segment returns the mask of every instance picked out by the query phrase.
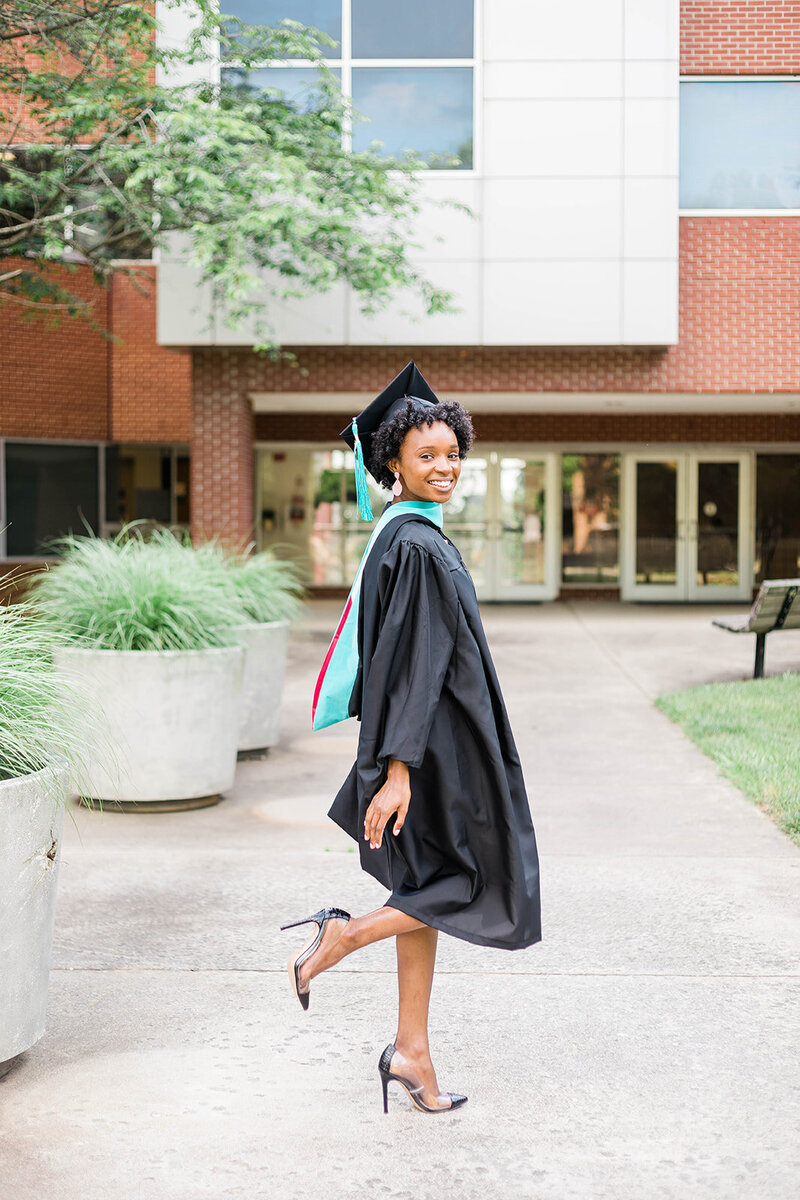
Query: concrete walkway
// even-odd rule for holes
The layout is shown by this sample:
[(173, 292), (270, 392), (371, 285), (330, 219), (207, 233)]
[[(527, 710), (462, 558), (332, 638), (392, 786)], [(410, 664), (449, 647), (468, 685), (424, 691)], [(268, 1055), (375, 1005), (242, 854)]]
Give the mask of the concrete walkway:
[[(80, 812), (65, 833), (48, 1033), (0, 1085), (0, 1177), (3, 1200), (352, 1200), (353, 1196), (443, 1200), (795, 1200), (798, 1195), (800, 854), (650, 703), (657, 693), (698, 682), (749, 675), (753, 644), (711, 628), (711, 610), (583, 604), (485, 609), (486, 624), (525, 767), (542, 856), (544, 943), (518, 954), (484, 949), (442, 936), (432, 1008), (432, 1043), (441, 1085), (471, 1096), (459, 1114), (430, 1118), (412, 1111), (403, 1092), (390, 1092), (390, 1115), (383, 1115), (376, 1059), (395, 1031), (394, 946), (372, 946), (312, 984), (310, 1012), (303, 1013), (290, 991), (283, 966), (299, 932), (278, 933), (278, 924), (332, 902), (358, 913), (383, 902), (385, 892), (359, 869), (353, 846), (324, 815), (353, 758), (355, 731), (343, 725), (313, 736), (308, 731), (309, 690), (338, 606), (317, 603), (295, 638), (281, 745), (264, 762), (241, 764), (234, 793), (216, 808), (182, 814), (137, 816)], [(767, 640), (767, 672), (800, 667), (800, 633)]]

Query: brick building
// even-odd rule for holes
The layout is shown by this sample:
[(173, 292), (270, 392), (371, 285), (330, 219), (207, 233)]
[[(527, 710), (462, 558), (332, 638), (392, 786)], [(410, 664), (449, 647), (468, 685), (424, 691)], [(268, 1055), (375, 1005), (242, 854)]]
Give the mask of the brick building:
[(0, 307), (5, 351), (0, 410), (0, 556), (14, 560), (39, 555), (43, 540), (83, 517), (106, 534), (133, 516), (188, 524), (197, 532), (284, 547), (306, 560), (314, 587), (346, 586), (366, 540), (352, 500), (352, 462), (336, 434), (412, 356), (440, 396), (460, 398), (473, 412), (478, 438), (445, 519), (485, 599), (538, 599), (577, 593), (640, 600), (746, 600), (759, 578), (798, 574), (800, 564), (800, 4), (774, 0), (578, 0), (568, 5), (530, 5), (517, 0), (411, 0), (401, 8), (374, 0), (228, 0), (227, 10), (270, 21), (285, 15), (327, 26), (340, 45), (331, 64), (391, 151), (411, 144), (424, 155), (460, 154), (461, 166), (426, 171), (422, 188), (431, 202), (450, 197), (468, 203), (477, 220), (429, 204), (421, 221), (419, 259), (430, 278), (454, 291), (460, 312), (419, 321), (403, 302), (368, 320), (342, 290), (285, 305), (277, 318), (279, 336), (295, 351), (301, 370), (255, 356), (247, 330), (231, 335), (180, 255), (145, 265), (146, 293), (119, 276), (94, 308), (120, 340), (111, 342), (72, 322), (52, 332), (22, 320), (9, 303)]

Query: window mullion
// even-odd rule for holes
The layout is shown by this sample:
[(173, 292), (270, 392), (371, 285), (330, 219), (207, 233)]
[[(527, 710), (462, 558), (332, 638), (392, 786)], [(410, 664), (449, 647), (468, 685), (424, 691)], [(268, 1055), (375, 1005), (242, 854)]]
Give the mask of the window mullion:
[[(348, 99), (352, 101), (352, 10), (351, 0), (342, 0), (341, 58), (341, 90)], [(352, 148), (352, 119), (348, 116), (343, 131), (343, 148), (348, 153)]]

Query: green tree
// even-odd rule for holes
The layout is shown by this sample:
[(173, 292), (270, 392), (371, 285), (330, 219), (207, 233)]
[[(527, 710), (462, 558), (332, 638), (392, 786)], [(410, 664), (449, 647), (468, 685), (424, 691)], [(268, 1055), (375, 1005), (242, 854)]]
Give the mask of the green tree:
[[(268, 311), (274, 302), (346, 281), (367, 312), (408, 288), (422, 296), (428, 314), (450, 309), (452, 297), (431, 285), (409, 261), (419, 162), (410, 158), (401, 162), (345, 149), (352, 114), (335, 78), (322, 61), (329, 38), (288, 20), (276, 28), (249, 25), (216, 12), (214, 0), (194, 0), (190, 35), (181, 47), (156, 46), (154, 5), (146, 0), (3, 0), (0, 44), (0, 294), (38, 312), (92, 316), (55, 262), (70, 270), (83, 263), (105, 284), (113, 271), (137, 272), (122, 261), (184, 241), (231, 327), (255, 315), (259, 347), (275, 350)], [(314, 62), (318, 81), (298, 103), (276, 88), (250, 87), (251, 69), (297, 57)], [(215, 84), (193, 78), (220, 46), (221, 59), (235, 59), (241, 67)], [(165, 0), (165, 8), (187, 7), (186, 0)]]

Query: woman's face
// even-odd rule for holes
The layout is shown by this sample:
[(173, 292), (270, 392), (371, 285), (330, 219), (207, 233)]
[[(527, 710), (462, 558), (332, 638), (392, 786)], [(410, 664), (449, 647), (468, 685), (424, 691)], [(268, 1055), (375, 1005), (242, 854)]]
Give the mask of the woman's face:
[(438, 421), (429, 426), (424, 424), (420, 429), (413, 428), (405, 435), (398, 457), (387, 464), (391, 472), (398, 471), (403, 489), (397, 500), (405, 501), (446, 502), (452, 495), (461, 471), (461, 459), (456, 435), (446, 423)]

